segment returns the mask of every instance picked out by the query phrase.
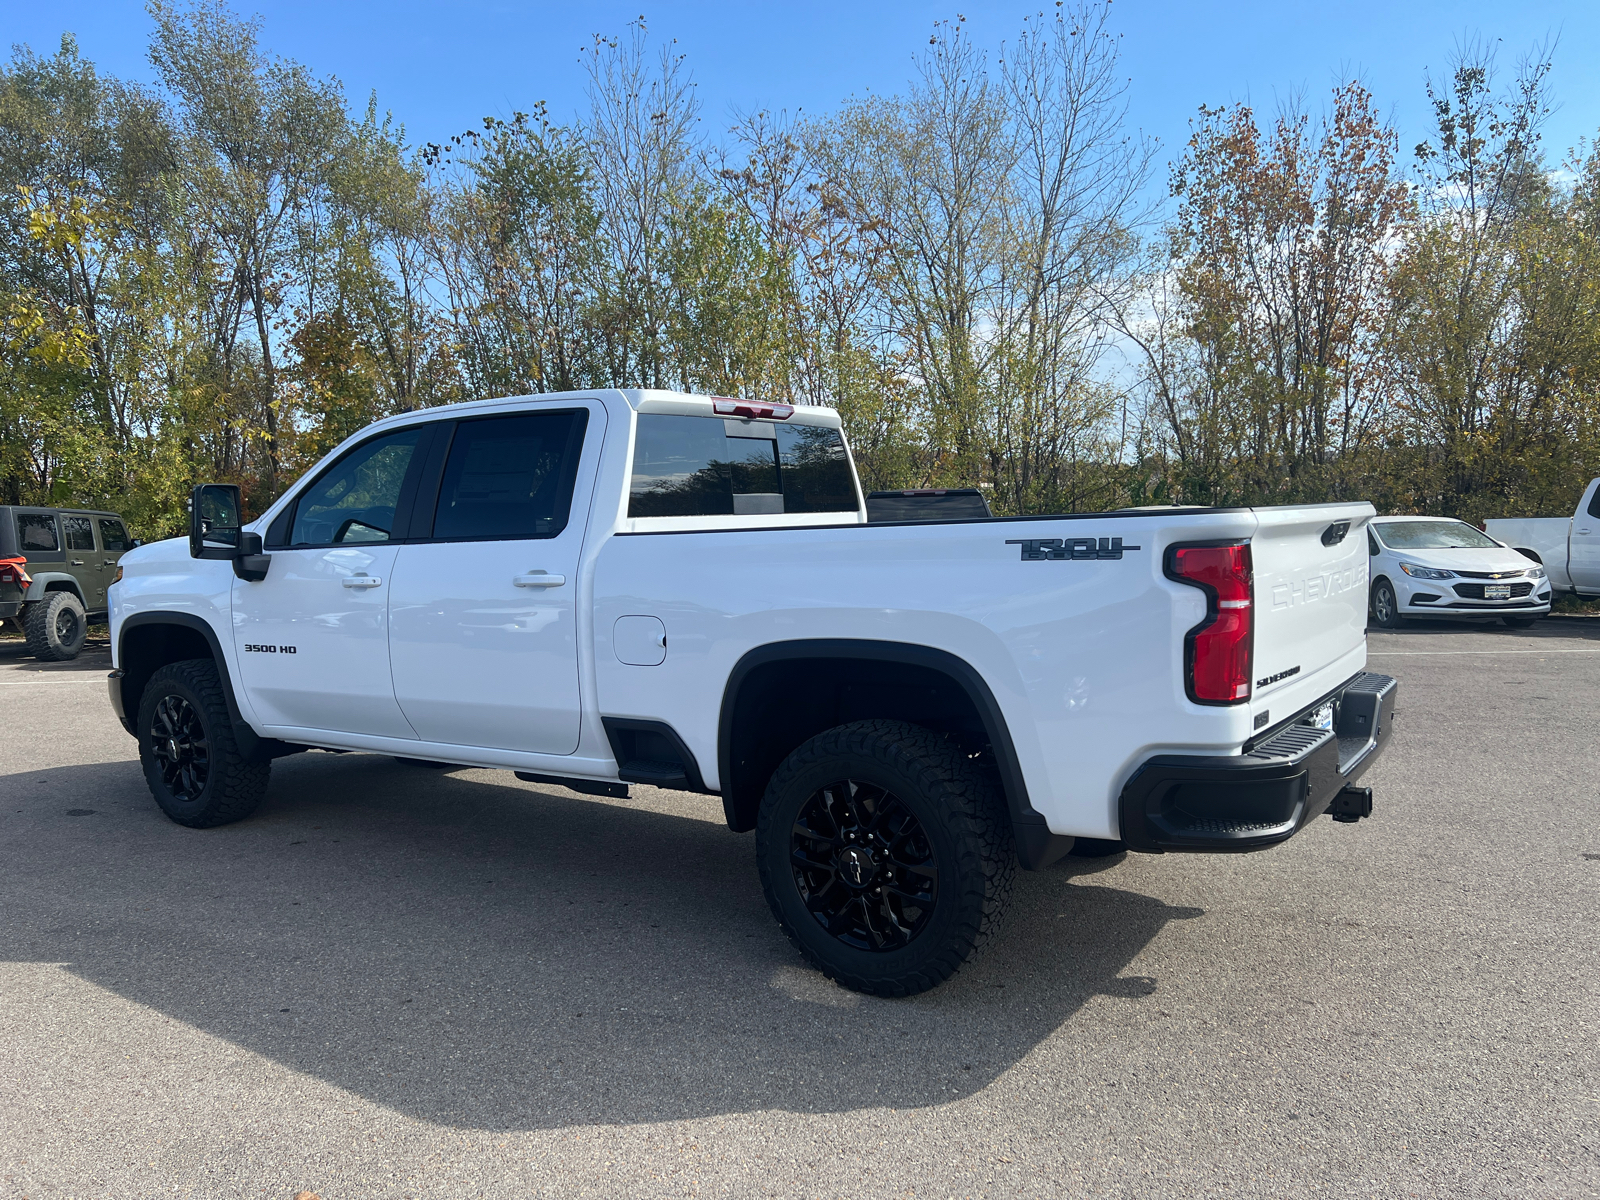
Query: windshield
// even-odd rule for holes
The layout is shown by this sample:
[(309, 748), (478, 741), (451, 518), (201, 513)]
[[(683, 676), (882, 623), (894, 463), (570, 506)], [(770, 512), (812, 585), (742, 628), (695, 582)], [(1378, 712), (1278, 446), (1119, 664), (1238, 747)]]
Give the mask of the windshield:
[(1498, 548), (1500, 544), (1474, 527), (1458, 521), (1420, 520), (1375, 523), (1372, 527), (1385, 545), (1393, 549), (1408, 550), (1474, 548)]

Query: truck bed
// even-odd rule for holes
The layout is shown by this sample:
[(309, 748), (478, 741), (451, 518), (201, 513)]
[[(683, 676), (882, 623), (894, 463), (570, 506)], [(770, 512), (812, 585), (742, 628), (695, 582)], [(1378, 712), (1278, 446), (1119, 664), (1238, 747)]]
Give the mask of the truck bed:
[[(895, 525), (615, 533), (598, 550), (594, 571), (595, 657), (599, 708), (607, 714), (667, 721), (682, 736), (712, 791), (719, 787), (719, 704), (725, 683), (747, 653), (770, 642), (855, 640), (924, 646), (968, 662), (989, 686), (1012, 734), (1033, 805), (1055, 833), (1115, 839), (1119, 791), (1140, 760), (1158, 748), (1198, 754), (1236, 755), (1252, 738), (1311, 706), (1359, 673), (1365, 664), (1366, 557), (1363, 527), (1374, 511), (1367, 503), (1259, 509), (1161, 509), (1032, 518), (995, 518)], [(1183, 684), (1185, 637), (1207, 614), (1205, 594), (1166, 575), (1165, 551), (1177, 543), (1252, 540), (1255, 572), (1255, 695), (1245, 704), (1206, 707), (1188, 700)], [(647, 669), (625, 665), (612, 639), (620, 619), (641, 613), (659, 617), (666, 629), (666, 659)], [(1326, 531), (1343, 526), (1337, 542), (1324, 545)]]

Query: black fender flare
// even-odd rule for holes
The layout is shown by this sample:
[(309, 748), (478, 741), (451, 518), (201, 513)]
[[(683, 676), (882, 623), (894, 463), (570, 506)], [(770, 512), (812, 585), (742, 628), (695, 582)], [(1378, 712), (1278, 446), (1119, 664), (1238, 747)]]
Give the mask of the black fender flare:
[[(262, 738), (243, 717), (238, 707), (227, 659), (214, 628), (210, 623), (195, 614), (177, 611), (152, 610), (131, 614), (120, 622), (117, 636), (116, 661), (124, 664), (123, 644), (129, 630), (154, 625), (179, 626), (199, 633), (209, 646), (224, 689), (224, 694), (240, 752), (248, 758), (266, 750), (273, 739)], [(131, 724), (136, 718), (137, 709), (128, 710), (125, 690), (123, 696), (123, 711), (128, 714), (126, 724)], [(121, 671), (115, 682), (122, 684)], [(129, 730), (137, 736), (136, 730)]]
[(965, 660), (952, 653), (923, 645), (869, 639), (817, 638), (768, 643), (748, 650), (730, 672), (724, 691), (718, 725), (718, 776), (730, 828), (736, 828), (732, 795), (734, 705), (747, 676), (755, 669), (776, 662), (800, 659), (839, 658), (898, 663), (932, 669), (952, 679), (964, 691), (977, 712), (994, 753), (1022, 866), (1036, 870), (1067, 854), (1075, 839), (1051, 832), (1043, 816), (1030, 803), (1026, 780), (1002, 711), (982, 674)]
[[(90, 607), (79, 582), (75, 577), (65, 572), (46, 571), (37, 573), (30, 573), (31, 583), (23, 598), (25, 602), (36, 603), (46, 597), (52, 590), (68, 590), (74, 594), (87, 611)], [(58, 586), (51, 586), (65, 584), (65, 588)]]

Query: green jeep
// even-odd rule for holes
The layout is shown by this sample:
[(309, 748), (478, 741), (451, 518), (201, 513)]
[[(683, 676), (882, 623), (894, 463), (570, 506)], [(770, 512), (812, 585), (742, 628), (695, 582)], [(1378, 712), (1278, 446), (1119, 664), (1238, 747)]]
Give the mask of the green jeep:
[(30, 652), (42, 660), (63, 661), (75, 658), (83, 646), (90, 620), (103, 618), (108, 611), (107, 588), (114, 581), (120, 555), (136, 545), (118, 513), (17, 506), (0, 506), (0, 621), (12, 617), (22, 626)]

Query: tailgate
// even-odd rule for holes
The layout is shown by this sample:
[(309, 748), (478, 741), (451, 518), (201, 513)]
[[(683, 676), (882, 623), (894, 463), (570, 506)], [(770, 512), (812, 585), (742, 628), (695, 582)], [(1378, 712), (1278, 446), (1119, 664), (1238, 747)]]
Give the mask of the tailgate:
[(1281, 721), (1308, 707), (1365, 666), (1368, 589), (1368, 555), (1366, 525), (1376, 512), (1368, 502), (1255, 509), (1260, 524), (1252, 540), (1255, 622), (1252, 711), (1259, 728)]

